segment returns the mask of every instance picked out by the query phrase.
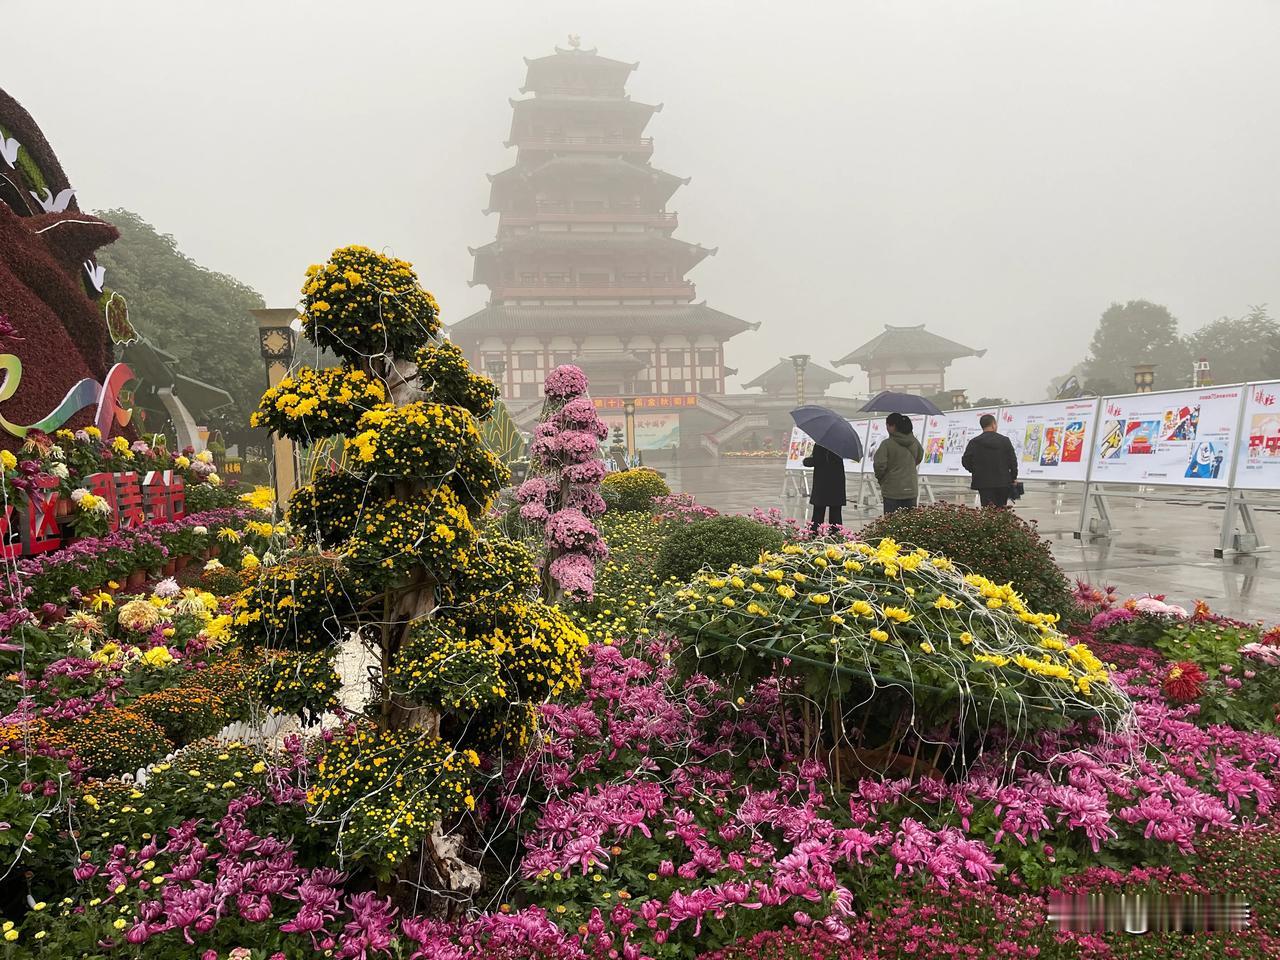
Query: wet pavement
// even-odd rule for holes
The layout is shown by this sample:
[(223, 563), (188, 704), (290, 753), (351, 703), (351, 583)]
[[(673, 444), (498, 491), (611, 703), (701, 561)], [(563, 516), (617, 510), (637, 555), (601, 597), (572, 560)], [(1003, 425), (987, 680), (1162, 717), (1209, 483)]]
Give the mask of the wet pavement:
[[(1280, 499), (1254, 512), (1262, 542), (1276, 545), (1276, 550), (1219, 559), (1213, 555), (1219, 544), (1223, 502), (1190, 504), (1116, 497), (1111, 502), (1113, 534), (1105, 539), (1075, 540), (1081, 502), (1080, 485), (1075, 485), (1059, 497), (1050, 490), (1032, 488), (1015, 507), (1020, 515), (1036, 521), (1040, 532), (1050, 540), (1057, 560), (1068, 576), (1099, 585), (1115, 585), (1123, 594), (1164, 593), (1171, 602), (1188, 605), (1203, 598), (1214, 610), (1243, 619), (1280, 623)], [(674, 491), (693, 493), (700, 502), (725, 512), (746, 513), (755, 508), (781, 508), (788, 516), (803, 517), (809, 508), (802, 496), (783, 496), (784, 471), (781, 460), (724, 460), (718, 465), (660, 466)], [(937, 498), (970, 503), (972, 495), (950, 480), (934, 484)], [(855, 528), (879, 513), (879, 508), (856, 512), (851, 505), (845, 511), (845, 525)], [(850, 480), (851, 497), (857, 484)]]

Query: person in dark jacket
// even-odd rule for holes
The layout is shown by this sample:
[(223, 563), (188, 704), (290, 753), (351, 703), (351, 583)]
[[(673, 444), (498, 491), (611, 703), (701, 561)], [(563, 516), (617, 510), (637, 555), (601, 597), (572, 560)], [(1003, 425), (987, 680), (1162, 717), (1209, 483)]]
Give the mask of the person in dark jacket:
[(813, 505), (811, 528), (816, 535), (823, 521), (824, 512), (830, 525), (837, 526), (842, 524), (842, 508), (846, 501), (846, 482), (843, 459), (832, 451), (815, 443), (811, 455), (803, 460), (804, 466), (813, 468), (813, 480), (809, 502)]
[(986, 413), (978, 420), (983, 432), (969, 441), (962, 458), (962, 466), (972, 474), (971, 488), (978, 491), (982, 506), (1006, 507), (1008, 503), (1018, 476), (1018, 468), (1016, 452), (1010, 440), (996, 431), (996, 417)]

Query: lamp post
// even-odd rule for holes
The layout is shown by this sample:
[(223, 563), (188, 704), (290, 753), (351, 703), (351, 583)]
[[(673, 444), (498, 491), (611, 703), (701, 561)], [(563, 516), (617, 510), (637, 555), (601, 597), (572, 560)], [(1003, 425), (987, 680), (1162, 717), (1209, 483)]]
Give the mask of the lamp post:
[[(275, 388), (284, 379), (292, 362), (295, 337), (292, 325), (299, 317), (295, 308), (267, 309), (250, 310), (257, 322), (261, 355), (264, 361), (269, 386)], [(272, 473), (278, 506), (284, 511), (297, 484), (297, 464), (293, 441), (278, 435), (272, 435)]]
[(1133, 369), (1135, 392), (1140, 393), (1152, 392), (1155, 376), (1154, 372), (1156, 365), (1149, 363), (1139, 363), (1133, 365)]
[(796, 401), (798, 406), (804, 404), (806, 399), (805, 382), (805, 369), (810, 358), (809, 354), (797, 354), (790, 357), (795, 371), (796, 393)]
[(505, 398), (506, 394), (504, 379), (506, 367), (506, 359), (491, 357), (486, 360), (486, 370), (490, 378), (498, 386), (500, 397)]
[(635, 423), (636, 400), (632, 397), (626, 397), (623, 402), (626, 448), (628, 464), (632, 462), (636, 454)]

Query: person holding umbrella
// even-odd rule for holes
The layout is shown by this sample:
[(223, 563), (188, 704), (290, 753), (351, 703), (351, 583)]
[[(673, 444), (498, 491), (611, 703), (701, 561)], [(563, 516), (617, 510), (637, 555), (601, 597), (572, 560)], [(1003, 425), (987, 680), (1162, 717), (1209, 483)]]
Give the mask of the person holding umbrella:
[(918, 499), (918, 466), (923, 460), (923, 448), (913, 434), (913, 426), (909, 417), (899, 413), (890, 413), (886, 419), (888, 438), (877, 447), (874, 457), (874, 472), (881, 489), (885, 514), (916, 507)]
[(861, 441), (851, 423), (834, 411), (817, 405), (805, 405), (791, 411), (792, 420), (815, 444), (811, 455), (804, 460), (804, 466), (813, 468), (814, 473), (810, 499), (813, 510), (811, 526), (816, 535), (825, 518), (833, 526), (842, 525), (842, 507), (847, 502), (844, 466), (844, 460), (860, 461), (863, 455)]
[(812, 532), (816, 535), (821, 527), (825, 513), (827, 522), (833, 527), (842, 526), (842, 507), (847, 503), (846, 480), (843, 458), (816, 442), (811, 455), (803, 460), (803, 465), (813, 469), (813, 480), (809, 501), (813, 508), (811, 523)]

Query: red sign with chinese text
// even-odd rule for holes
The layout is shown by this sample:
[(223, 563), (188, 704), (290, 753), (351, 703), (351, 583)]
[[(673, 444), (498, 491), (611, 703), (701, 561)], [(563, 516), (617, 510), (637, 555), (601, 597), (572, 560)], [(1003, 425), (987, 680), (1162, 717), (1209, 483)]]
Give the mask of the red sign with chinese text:
[[(150, 523), (165, 523), (186, 516), (184, 480), (169, 470), (147, 472), (140, 482), (137, 472), (93, 474), (85, 478), (83, 486), (91, 493), (104, 499), (110, 507), (110, 530), (140, 527)], [(9, 559), (51, 551), (63, 545), (65, 539), (59, 523), (59, 508), (63, 501), (56, 478), (40, 477), (32, 490), (21, 496), (17, 503), (6, 505), (0, 516), (0, 558)]]

